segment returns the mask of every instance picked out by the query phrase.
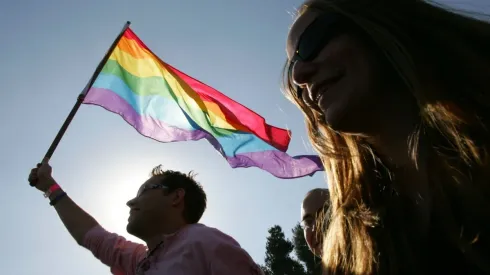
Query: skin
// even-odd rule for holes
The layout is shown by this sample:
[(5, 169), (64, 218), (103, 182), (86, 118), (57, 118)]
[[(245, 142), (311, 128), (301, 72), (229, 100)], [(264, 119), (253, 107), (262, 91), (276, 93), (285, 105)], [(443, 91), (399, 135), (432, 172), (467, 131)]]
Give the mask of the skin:
[(321, 256), (321, 240), (317, 238), (318, 230), (315, 221), (317, 213), (324, 205), (329, 200), (328, 191), (327, 189), (316, 189), (309, 192), (305, 197), (302, 203), (301, 212), (301, 220), (303, 224), (303, 230), (306, 241), (310, 250), (317, 256)]
[[(303, 93), (303, 99), (307, 105), (321, 113), (324, 117), (325, 122), (336, 130), (344, 132), (357, 133), (363, 133), (369, 130), (370, 125), (362, 125), (356, 122), (360, 114), (372, 116), (376, 115), (370, 109), (375, 104), (373, 94), (376, 84), (377, 75), (380, 71), (380, 64), (362, 41), (358, 37), (348, 34), (341, 34), (333, 39), (323, 48), (315, 59), (309, 62), (297, 61), (292, 70), (292, 77), (295, 84), (304, 88), (307, 92)], [(319, 14), (307, 11), (295, 21), (288, 36), (287, 51), (288, 57), (292, 58), (301, 34)], [(330, 78), (339, 74), (343, 76), (335, 82), (326, 84)]]
[[(364, 136), (377, 153), (381, 155), (386, 163), (393, 167), (392, 172), (397, 175), (396, 188), (411, 197), (416, 203), (415, 209), (418, 213), (422, 231), (429, 224), (430, 202), (424, 159), (422, 154), (424, 150), (419, 151), (419, 163), (415, 163), (410, 156), (408, 141), (418, 120), (418, 110), (414, 108), (413, 97), (382, 56), (374, 51), (372, 45), (353, 32), (347, 32), (332, 39), (313, 60), (307, 62), (297, 61), (292, 69), (292, 77), (295, 84), (307, 90), (303, 94), (303, 99), (309, 107), (318, 111), (323, 117), (318, 123), (326, 124), (334, 130), (344, 133)], [(306, 10), (293, 24), (288, 35), (286, 48), (289, 60), (293, 57), (296, 48), (301, 35), (304, 31), (319, 14), (312, 10)], [(326, 86), (323, 84), (340, 71), (343, 76), (335, 82)], [(425, 146), (422, 139), (420, 147)]]
[[(393, 69), (372, 50), (372, 46), (353, 32), (347, 32), (332, 39), (320, 52), (314, 60), (307, 62), (297, 61), (292, 70), (292, 77), (295, 84), (307, 90), (303, 95), (303, 99), (307, 105), (323, 114), (325, 123), (335, 130), (341, 132), (361, 135), (370, 137), (370, 141), (384, 153), (399, 162), (406, 162), (406, 138), (413, 129), (415, 122), (416, 114), (408, 102), (412, 100), (411, 96), (406, 90), (398, 78), (393, 75)], [(319, 14), (314, 11), (305, 11), (293, 24), (288, 35), (286, 47), (288, 58), (292, 58), (301, 35)], [(332, 76), (342, 74), (341, 78), (333, 83), (325, 84)]]
[[(150, 189), (137, 193), (141, 194), (126, 203), (130, 209), (130, 216), (128, 220), (127, 231), (131, 234), (145, 241), (149, 249), (154, 248), (162, 239), (164, 235), (173, 233), (186, 225), (183, 215), (185, 190), (180, 189), (167, 193), (160, 189)], [(81, 208), (67, 195), (60, 200), (54, 206), (63, 223), (69, 232), (79, 245), (83, 244), (84, 237), (89, 230), (98, 225), (98, 222), (89, 214)], [(45, 159), (38, 167), (32, 169), (29, 178), (29, 182), (36, 182), (35, 188), (45, 193), (52, 185), (57, 184), (52, 175), (52, 169), (49, 164), (49, 160)], [(162, 180), (161, 176), (151, 178), (140, 187), (139, 191), (143, 190), (145, 186), (149, 186), (158, 183), (162, 184)], [(50, 194), (50, 199), (52, 199), (64, 191), (60, 189)], [(163, 177), (163, 184), (166, 182)]]
[(185, 191), (181, 188), (169, 193), (161, 189), (145, 189), (156, 184), (161, 185), (165, 185), (165, 176), (153, 176), (140, 186), (136, 197), (127, 202), (127, 205), (130, 209), (130, 215), (128, 219), (127, 232), (147, 242), (150, 247), (154, 245), (160, 241), (162, 235), (169, 234), (175, 232), (187, 224), (183, 217)]

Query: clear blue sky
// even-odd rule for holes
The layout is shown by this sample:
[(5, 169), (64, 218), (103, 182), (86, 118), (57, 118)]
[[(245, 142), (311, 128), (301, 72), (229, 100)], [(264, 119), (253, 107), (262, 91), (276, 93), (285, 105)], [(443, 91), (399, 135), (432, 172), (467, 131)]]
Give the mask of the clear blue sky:
[[(288, 28), (292, 20), (290, 13), (300, 4), (301, 0), (184, 0), (147, 1), (112, 0), (61, 1), (5, 0), (0, 3), (0, 38), (0, 78), (1, 88), (0, 117), (2, 128), (0, 139), (1, 171), (3, 175), (1, 186), (0, 215), (2, 222), (0, 228), (0, 265), (4, 274), (27, 275), (31, 274), (62, 275), (109, 274), (109, 270), (73, 241), (42, 194), (27, 185), (28, 172), (43, 156), (76, 99), (107, 49), (125, 22), (131, 19), (133, 31), (162, 59), (188, 74), (212, 86), (264, 116), (270, 124), (291, 129), (294, 135), (289, 149), (292, 154), (313, 153), (307, 143), (302, 116), (297, 109), (284, 99), (279, 89), (280, 72), (285, 58), (285, 41)], [(309, 189), (325, 186), (322, 172), (311, 178), (280, 180), (259, 169), (231, 169), (223, 158), (205, 141), (164, 144), (142, 137), (119, 117), (98, 107), (83, 105), (52, 159), (55, 178), (76, 202), (95, 217), (106, 228), (126, 236), (125, 228), (128, 212), (125, 202), (132, 197), (153, 166), (161, 163), (167, 168), (185, 171), (195, 170), (208, 195), (209, 205), (202, 222), (233, 235), (258, 263), (263, 263), (267, 230), (275, 224), (281, 225), (290, 237), (290, 230), (299, 219), (300, 201)], [(488, 4), (474, 0), (471, 8), (489, 8)]]

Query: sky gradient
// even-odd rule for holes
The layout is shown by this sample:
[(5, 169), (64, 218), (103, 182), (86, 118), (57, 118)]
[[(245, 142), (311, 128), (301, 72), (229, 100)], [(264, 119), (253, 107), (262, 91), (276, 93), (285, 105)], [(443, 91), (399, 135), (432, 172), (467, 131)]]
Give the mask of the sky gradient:
[[(301, 113), (283, 97), (279, 88), (282, 66), (285, 60), (285, 39), (292, 20), (291, 14), (302, 1), (296, 0), (251, 0), (247, 1), (201, 0), (130, 1), (126, 0), (47, 1), (5, 0), (0, 2), (0, 38), (0, 76), (1, 88), (0, 119), (3, 127), (0, 143), (1, 170), (5, 177), (2, 182), (0, 242), (3, 246), (0, 255), (1, 273), (20, 275), (62, 275), (109, 274), (109, 270), (84, 249), (78, 246), (65, 229), (55, 212), (41, 193), (28, 185), (27, 178), (30, 169), (41, 160), (75, 101), (110, 45), (126, 21), (132, 21), (131, 28), (160, 58), (187, 74), (211, 86), (262, 115), (270, 124), (292, 130), (291, 154), (313, 153), (308, 143)], [(163, 144), (141, 136), (120, 117), (96, 106), (83, 105), (51, 160), (56, 180), (79, 205), (91, 214), (107, 229), (129, 237), (125, 230), (129, 210), (124, 204), (135, 195), (140, 184), (145, 181), (154, 165), (162, 164), (165, 168), (184, 171), (194, 170), (208, 195), (208, 208), (202, 220), (204, 224), (218, 228), (234, 237), (258, 263), (263, 264), (267, 229), (276, 224), (281, 225), (288, 236), (300, 217), (300, 201), (309, 189), (325, 186), (322, 172), (312, 177), (291, 180), (281, 180), (257, 168), (234, 169), (205, 141)], [(489, 5), (479, 1), (462, 1), (469, 9), (490, 11)]]

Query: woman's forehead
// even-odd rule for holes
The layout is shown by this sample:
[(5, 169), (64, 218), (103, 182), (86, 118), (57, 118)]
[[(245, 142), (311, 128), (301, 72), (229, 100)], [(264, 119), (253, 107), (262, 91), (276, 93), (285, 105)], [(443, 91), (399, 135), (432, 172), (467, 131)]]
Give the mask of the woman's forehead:
[(301, 14), (293, 23), (288, 34), (286, 49), (289, 60), (293, 56), (300, 38), (305, 29), (311, 24), (318, 15), (319, 13), (311, 10), (307, 10)]

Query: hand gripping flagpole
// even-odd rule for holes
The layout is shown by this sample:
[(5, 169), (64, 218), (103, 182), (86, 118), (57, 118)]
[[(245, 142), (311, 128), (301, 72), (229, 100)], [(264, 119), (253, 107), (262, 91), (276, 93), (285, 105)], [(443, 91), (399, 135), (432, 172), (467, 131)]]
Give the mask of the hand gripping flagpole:
[[(114, 50), (124, 33), (129, 27), (131, 23), (130, 21), (127, 21), (123, 28), (117, 37), (114, 41), (101, 61), (98, 65), (94, 73), (90, 79), (86, 86), (79, 95), (75, 104), (69, 114), (65, 120), (56, 136), (45, 155), (44, 159), (48, 158), (49, 160), (53, 154), (66, 131), (84, 100), (86, 95), (92, 86), (100, 72)], [(37, 182), (30, 182), (30, 186), (35, 186)]]

